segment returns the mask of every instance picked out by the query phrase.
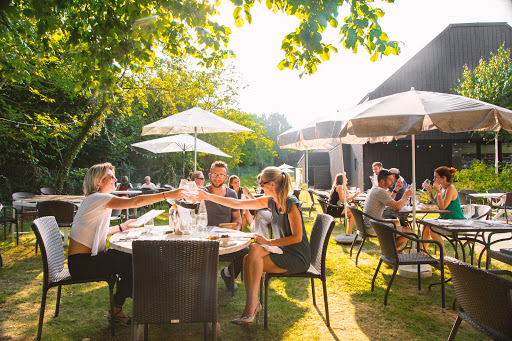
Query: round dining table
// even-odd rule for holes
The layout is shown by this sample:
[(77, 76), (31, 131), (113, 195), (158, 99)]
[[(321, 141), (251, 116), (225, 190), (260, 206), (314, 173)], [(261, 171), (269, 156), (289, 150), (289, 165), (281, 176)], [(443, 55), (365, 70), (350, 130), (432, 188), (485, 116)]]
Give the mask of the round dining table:
[[(177, 235), (168, 227), (170, 226), (155, 226), (154, 228), (148, 229), (144, 227), (136, 228), (121, 232), (118, 232), (110, 236), (109, 243), (111, 248), (127, 253), (132, 253), (132, 240), (206, 240), (206, 236), (202, 236), (198, 234), (181, 235)], [(233, 253), (243, 249), (251, 244), (251, 238), (246, 236), (242, 237), (231, 237), (227, 244), (220, 243), (219, 248), (219, 255), (223, 255)], [(208, 235), (229, 234), (229, 231), (225, 232), (218, 228), (212, 227), (208, 227)]]

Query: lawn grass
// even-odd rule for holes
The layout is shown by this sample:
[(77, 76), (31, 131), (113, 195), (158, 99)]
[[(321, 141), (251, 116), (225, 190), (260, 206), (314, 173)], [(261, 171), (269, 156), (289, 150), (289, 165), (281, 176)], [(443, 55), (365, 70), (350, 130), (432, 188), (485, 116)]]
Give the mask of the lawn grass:
[[(327, 262), (327, 285), (331, 328), (326, 327), (324, 319), (325, 315), (321, 282), (315, 281), (318, 309), (313, 306), (309, 279), (272, 279), (269, 291), (269, 330), (263, 329), (263, 315), (258, 324), (247, 326), (237, 326), (230, 323), (231, 319), (238, 317), (243, 308), (245, 295), (243, 283), (238, 279), (239, 288), (233, 299), (219, 277), (218, 317), (222, 332), (221, 340), (439, 340), (447, 338), (457, 314), (451, 307), (454, 297), (454, 291), (451, 282), (446, 285), (446, 313), (442, 313), (440, 287), (436, 286), (429, 293), (428, 284), (439, 281), (439, 271), (435, 270), (432, 277), (422, 281), (422, 292), (417, 291), (416, 280), (397, 276), (390, 292), (387, 307), (383, 306), (384, 291), (392, 272), (390, 268), (382, 268), (377, 278), (375, 293), (370, 291), (371, 280), (380, 256), (380, 250), (376, 240), (372, 239), (366, 243), (359, 259), (359, 267), (355, 266), (354, 259), (349, 256), (350, 245), (339, 245), (331, 239), (328, 247)], [(32, 340), (36, 336), (41, 295), (42, 267), (40, 256), (33, 251), (35, 238), (31, 233), (21, 236), (19, 247), (9, 240), (0, 242), (0, 248), (4, 261), (4, 267), (0, 269), (0, 340)], [(116, 337), (111, 339), (107, 320), (104, 316), (108, 309), (108, 288), (104, 282), (63, 287), (60, 313), (58, 318), (54, 318), (56, 288), (49, 290), (42, 340), (81, 340), (88, 337), (92, 340), (126, 340), (130, 338), (131, 328), (116, 327)], [(198, 340), (202, 338), (202, 325), (156, 325), (150, 327), (150, 339), (155, 340)], [(483, 339), (483, 335), (463, 321), (457, 335), (457, 340)], [(346, 227), (338, 220), (332, 237), (344, 233)], [(304, 215), (307, 231), (310, 232), (316, 212), (309, 219), (307, 211)], [(125, 307), (127, 312), (132, 311), (130, 298)], [(164, 224), (165, 220), (159, 219), (156, 224)], [(304, 190), (301, 199), (306, 200)], [(26, 223), (25, 232), (30, 227)]]

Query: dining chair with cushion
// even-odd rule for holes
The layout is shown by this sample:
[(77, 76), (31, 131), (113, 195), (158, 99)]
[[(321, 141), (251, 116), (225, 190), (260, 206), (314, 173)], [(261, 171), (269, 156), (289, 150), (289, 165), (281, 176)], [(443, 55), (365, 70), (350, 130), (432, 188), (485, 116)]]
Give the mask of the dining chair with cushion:
[[(12, 231), (12, 224), (14, 223), (16, 227), (16, 245), (19, 245), (18, 217), (17, 210), (14, 206), (4, 206), (0, 203), (0, 210), (1, 214), (0, 219), (0, 224), (4, 224), (4, 240), (8, 239), (7, 238), (7, 223), (9, 223), (10, 228)], [(7, 211), (8, 209), (12, 211), (10, 213), (9, 215)]]
[(309, 239), (311, 250), (311, 262), (309, 268), (306, 272), (293, 274), (281, 273), (264, 273), (262, 279), (264, 283), (264, 327), (267, 328), (268, 314), (268, 296), (269, 280), (276, 277), (279, 278), (288, 277), (311, 278), (311, 287), (313, 304), (316, 308), (316, 303), (314, 279), (321, 279), (323, 286), (326, 326), (330, 326), (327, 295), (326, 272), (325, 262), (328, 243), (330, 236), (335, 225), (334, 218), (326, 214), (319, 213), (314, 222)]
[(55, 189), (48, 187), (42, 187), (44, 188), (40, 188), (41, 194), (44, 195), (56, 195), (57, 193)]
[(23, 232), (23, 221), (26, 216), (31, 220), (37, 217), (37, 211), (34, 204), (24, 204), (18, 203), (22, 198), (34, 196), (35, 194), (27, 192), (16, 192), (12, 194), (13, 205), (17, 210), (20, 217), (19, 224), (20, 233)]
[(492, 204), (491, 206), (493, 209), (504, 210), (505, 217), (508, 224), (508, 214), (507, 210), (511, 210), (512, 208), (512, 192), (509, 192), (505, 194), (505, 199), (503, 203), (501, 204), (495, 204), (497, 205)]
[(500, 276), (497, 274), (504, 274), (512, 276), (512, 272), (504, 270), (492, 271), (480, 269), (450, 257), (445, 257), (444, 260), (449, 269), (451, 274), (457, 302), (459, 309), (458, 315), (455, 321), (450, 334), (448, 340), (454, 340), (462, 320), (464, 320), (481, 332), (488, 336), (494, 340), (512, 340), (512, 299), (511, 295), (512, 285), (512, 281), (506, 278)]
[(204, 340), (208, 338), (208, 323), (212, 323), (213, 339), (216, 340), (217, 334), (216, 330), (218, 301), (217, 296), (217, 281), (219, 242), (206, 240), (137, 240), (132, 243), (133, 251), (133, 314), (132, 321), (133, 335), (137, 334), (137, 324), (144, 324), (144, 340), (148, 339), (148, 324), (200, 323), (204, 323)]
[[(374, 238), (378, 237), (374, 234), (369, 233), (369, 225), (365, 221), (364, 217), (367, 217), (367, 221), (372, 220), (380, 221), (384, 222), (384, 220), (377, 219), (363, 212), (359, 209), (354, 207), (349, 207), (354, 217), (357, 233), (361, 238), (361, 243), (358, 250), (355, 261), (356, 267), (358, 264), (358, 258), (366, 240), (370, 238)], [(354, 238), (350, 250), (350, 257), (352, 257), (352, 251), (355, 244), (358, 240), (358, 238)]]
[[(65, 256), (59, 228), (54, 216), (45, 216), (34, 220), (32, 224), (32, 228), (35, 234), (37, 242), (40, 246), (43, 265), (43, 276), (42, 296), (39, 320), (37, 336), (37, 340), (41, 339), (44, 317), (47, 295), (48, 290), (53, 287), (58, 287), (56, 303), (55, 318), (59, 315), (59, 310), (61, 294), (61, 287), (64, 285), (104, 281), (108, 283), (110, 295), (110, 311), (113, 311), (114, 305), (113, 294), (114, 287), (117, 280), (117, 276), (93, 278), (85, 280), (74, 280), (71, 276), (68, 269), (64, 268)], [(115, 320), (111, 319), (111, 336), (114, 336), (114, 326)]]
[[(421, 291), (421, 273), (420, 268), (422, 264), (427, 264), (435, 266), (439, 268), (441, 273), (441, 301), (443, 313), (445, 310), (445, 290), (444, 267), (442, 254), (439, 260), (421, 252), (422, 247), (421, 243), (435, 243), (441, 250), (441, 243), (435, 240), (420, 239), (414, 234), (401, 232), (397, 230), (393, 222), (387, 222), (385, 223), (371, 220), (370, 224), (376, 232), (379, 242), (381, 250), (381, 254), (380, 259), (372, 280), (371, 291), (374, 292), (375, 282), (376, 278), (382, 263), (385, 262), (393, 266), (393, 273), (389, 281), (385, 294), (384, 301), (384, 305), (387, 306), (387, 298), (392, 284), (400, 265), (417, 265), (417, 270), (418, 290)], [(396, 243), (396, 235), (403, 236), (416, 243), (417, 249), (415, 253), (398, 254)]]

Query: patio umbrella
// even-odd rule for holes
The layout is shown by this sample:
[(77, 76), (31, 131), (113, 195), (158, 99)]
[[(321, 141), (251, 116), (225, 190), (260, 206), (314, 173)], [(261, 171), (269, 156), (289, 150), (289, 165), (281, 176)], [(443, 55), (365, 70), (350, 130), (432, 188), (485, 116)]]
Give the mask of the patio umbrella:
[(289, 165), (285, 163), (281, 165), (277, 168), (284, 169), (293, 169), (294, 167)]
[[(166, 135), (188, 133), (193, 133), (197, 141), (197, 134), (226, 132), (229, 133), (252, 132), (252, 130), (230, 121), (198, 107), (195, 107), (167, 117), (147, 125), (143, 127), (141, 135), (159, 134)], [(194, 170), (196, 170), (197, 162), (196, 148), (194, 146)]]
[[(315, 129), (318, 119), (303, 126), (296, 128), (292, 128), (277, 136), (277, 142), (281, 149), (291, 149), (305, 151), (306, 160), (306, 171), (305, 175), (306, 183), (306, 188), (308, 189), (309, 180), (308, 175), (308, 150), (326, 149), (330, 149), (333, 147), (328, 143), (332, 142), (333, 138), (317, 138)], [(279, 167), (281, 168), (286, 165), (285, 163)], [(307, 197), (307, 201), (309, 202), (309, 197)]]
[[(495, 105), (458, 95), (423, 91), (417, 91), (413, 88), (407, 92), (399, 93), (365, 102), (337, 115), (318, 123), (316, 127), (316, 137), (334, 137), (343, 143), (387, 142), (410, 135), (412, 140), (412, 181), (413, 195), (415, 196), (416, 183), (415, 168), (415, 135), (423, 131), (439, 129), (444, 132), (451, 133), (473, 131), (498, 131), (502, 128), (508, 130), (512, 130), (512, 111)], [(416, 210), (416, 200), (413, 200), (413, 226), (416, 226), (415, 214)]]
[(183, 174), (185, 177), (184, 163), (185, 151), (194, 151), (204, 153), (217, 155), (225, 157), (232, 157), (225, 153), (218, 148), (192, 136), (187, 134), (177, 135), (169, 136), (151, 140), (149, 140), (132, 144), (132, 146), (142, 148), (155, 153), (183, 152)]

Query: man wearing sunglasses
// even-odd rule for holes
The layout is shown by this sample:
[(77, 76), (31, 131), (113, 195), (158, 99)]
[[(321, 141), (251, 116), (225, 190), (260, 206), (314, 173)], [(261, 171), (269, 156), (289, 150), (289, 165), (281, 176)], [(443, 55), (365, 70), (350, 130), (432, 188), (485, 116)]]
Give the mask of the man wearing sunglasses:
[[(228, 173), (227, 164), (222, 161), (216, 161), (212, 163), (210, 170), (209, 177), (211, 184), (202, 188), (204, 190), (209, 193), (224, 197), (229, 197), (237, 199), (237, 193), (223, 184), (228, 179)], [(223, 223), (236, 223), (236, 229), (240, 230), (242, 221), (239, 209), (233, 209), (213, 202), (208, 200), (205, 200), (208, 218), (208, 226), (218, 226)], [(236, 252), (234, 263), (234, 279), (238, 276), (242, 269), (243, 258), (248, 252), (248, 248), (246, 249)], [(237, 289), (237, 285), (230, 279), (231, 275), (229, 267), (221, 270), (221, 276), (225, 283), (228, 290)]]

